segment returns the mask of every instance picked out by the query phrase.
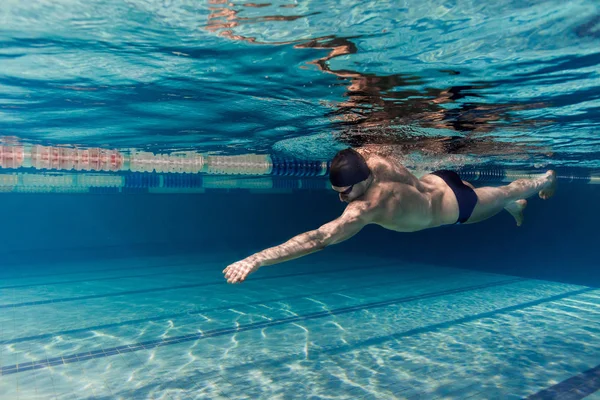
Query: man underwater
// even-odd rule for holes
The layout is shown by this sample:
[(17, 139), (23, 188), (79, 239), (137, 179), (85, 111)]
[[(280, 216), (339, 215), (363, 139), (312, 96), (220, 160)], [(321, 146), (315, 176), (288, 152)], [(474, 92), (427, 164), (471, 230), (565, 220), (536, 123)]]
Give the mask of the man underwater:
[(556, 173), (551, 170), (542, 176), (534, 179), (519, 179), (505, 186), (474, 188), (470, 183), (462, 181), (456, 172), (444, 170), (434, 172), (419, 179), (393, 159), (360, 148), (356, 150), (349, 148), (339, 152), (332, 161), (330, 171), (330, 180), (333, 190), (339, 193), (340, 200), (349, 204), (340, 217), (316, 229), (299, 235), (280, 245), (264, 250), (232, 264), (223, 270), (227, 283), (242, 283), (250, 273), (264, 266), (276, 264), (301, 257), (350, 238), (368, 224), (376, 224), (393, 231), (410, 232), (451, 224), (469, 224), (486, 220), (505, 209), (514, 217), (519, 227), (523, 222), (523, 210), (528, 203), (525, 199), (537, 193), (543, 199), (551, 198), (556, 189)]

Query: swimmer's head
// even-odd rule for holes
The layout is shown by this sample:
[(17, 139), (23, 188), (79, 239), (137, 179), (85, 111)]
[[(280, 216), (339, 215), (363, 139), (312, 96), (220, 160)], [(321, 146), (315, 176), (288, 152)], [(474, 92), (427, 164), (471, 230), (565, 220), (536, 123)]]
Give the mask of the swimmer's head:
[(333, 190), (339, 193), (340, 200), (348, 203), (363, 195), (368, 188), (372, 180), (370, 171), (364, 158), (359, 153), (352, 149), (348, 148), (338, 152), (331, 162), (329, 177)]

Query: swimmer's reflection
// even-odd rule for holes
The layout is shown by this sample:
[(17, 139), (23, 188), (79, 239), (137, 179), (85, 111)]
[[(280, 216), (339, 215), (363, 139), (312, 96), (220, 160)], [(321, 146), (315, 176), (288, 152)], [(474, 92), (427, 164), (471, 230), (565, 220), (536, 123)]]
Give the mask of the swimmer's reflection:
[[(206, 29), (233, 40), (246, 41), (255, 44), (293, 44), (296, 49), (318, 49), (329, 50), (324, 56), (309, 62), (325, 73), (335, 75), (346, 88), (343, 101), (326, 103), (332, 109), (327, 115), (333, 122), (337, 139), (353, 147), (359, 147), (372, 144), (395, 146), (397, 152), (422, 151), (431, 154), (517, 155), (537, 150), (549, 154), (549, 150), (529, 143), (518, 144), (495, 140), (491, 134), (499, 128), (504, 130), (541, 124), (545, 121), (519, 120), (512, 116), (517, 111), (540, 107), (544, 104), (493, 104), (481, 101), (484, 90), (492, 88), (492, 84), (487, 83), (439, 88), (414, 89), (425, 86), (426, 81), (418, 76), (406, 74), (393, 74), (384, 76), (345, 69), (333, 69), (330, 63), (332, 59), (357, 53), (358, 49), (352, 38), (330, 36), (292, 42), (258, 42), (256, 38), (234, 33), (234, 29), (242, 24), (254, 24), (266, 21), (289, 21), (307, 17), (303, 15), (269, 15), (260, 17), (246, 18), (239, 17), (240, 7), (257, 7), (254, 3), (234, 5), (222, 0), (209, 0), (212, 7)], [(422, 133), (414, 126), (457, 132), (452, 135), (432, 137)], [(456, 71), (441, 71), (446, 74), (460, 74)]]

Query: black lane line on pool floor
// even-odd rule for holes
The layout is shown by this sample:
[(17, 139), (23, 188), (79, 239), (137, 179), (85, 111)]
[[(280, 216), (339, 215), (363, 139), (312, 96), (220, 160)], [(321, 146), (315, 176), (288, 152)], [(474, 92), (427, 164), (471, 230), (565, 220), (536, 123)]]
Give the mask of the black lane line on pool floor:
[(146, 350), (164, 346), (186, 342), (258, 329), (337, 315), (374, 308), (431, 298), (466, 292), (525, 281), (527, 279), (517, 278), (471, 286), (432, 293), (405, 297), (330, 310), (274, 320), (243, 325), (233, 328), (221, 328), (199, 333), (177, 336), (169, 339), (155, 340), (88, 352), (84, 352), (61, 357), (56, 357), (1, 367), (0, 372), (1, 376), (37, 369), (83, 361), (142, 350)]
[(22, 272), (20, 275), (14, 275), (0, 276), (0, 280), (34, 279), (45, 277), (59, 276), (64, 275), (73, 275), (85, 273), (92, 273), (129, 270), (158, 268), (181, 265), (196, 263), (202, 263), (198, 260), (188, 260), (184, 261), (179, 261), (171, 263), (164, 261), (157, 265), (150, 265), (135, 263), (135, 266), (124, 266), (107, 268), (91, 269), (81, 269), (87, 266), (85, 262), (81, 262), (76, 265), (77, 268), (65, 270), (61, 270), (60, 272), (47, 273), (31, 275)]
[[(129, 275), (116, 275), (104, 277), (100, 277), (91, 275), (89, 278), (84, 279), (57, 281), (44, 282), (38, 283), (20, 284), (5, 286), (0, 286), (0, 290), (6, 289), (25, 288), (35, 287), (76, 283), (85, 283), (94, 281), (113, 280), (162, 275), (172, 275), (185, 272), (204, 272), (217, 270), (220, 271), (214, 264), (205, 268), (191, 267), (177, 271), (170, 270), (143, 274)], [(182, 262), (180, 263), (167, 264), (156, 266), (151, 266), (146, 269), (181, 267), (193, 265), (193, 263), (187, 262)], [(382, 266), (395, 264), (397, 262), (393, 262), (388, 264), (382, 264)], [(146, 267), (141, 267), (133, 269), (141, 269)], [(79, 272), (83, 274), (87, 272)]]
[[(59, 281), (39, 283), (4, 286), (0, 286), (0, 290), (6, 289), (27, 288), (43, 286), (60, 285), (65, 284), (94, 282), (95, 281), (103, 281), (124, 279), (165, 275), (174, 275), (187, 272), (199, 272), (209, 270), (207, 269), (188, 268), (177, 271), (170, 270), (167, 272), (163, 271), (144, 274), (115, 276), (101, 277), (64, 281)], [(165, 267), (176, 267), (186, 265), (187, 264), (162, 266)]]
[[(130, 295), (183, 289), (208, 286), (217, 285), (225, 285), (226, 281), (224, 278), (217, 281), (199, 283), (164, 287), (135, 290), (84, 296), (43, 300), (27, 302), (7, 304), (0, 304), (0, 309), (6, 309), (30, 306), (59, 303), (86, 300)], [(250, 281), (259, 281), (308, 275), (320, 275), (332, 273), (370, 269), (374, 268), (372, 265), (366, 266), (330, 270), (312, 271), (281, 275), (270, 276), (254, 278)], [(397, 261), (391, 263), (378, 265), (376, 268), (397, 265)]]
[[(598, 290), (597, 288), (587, 288), (579, 290), (568, 292), (557, 295), (499, 309), (440, 323), (405, 331), (368, 339), (349, 344), (333, 347), (310, 350), (310, 359), (315, 362), (322, 356), (329, 356), (347, 352), (348, 350), (384, 344), (389, 341), (438, 331), (474, 321), (520, 310), (546, 303), (560, 300), (565, 298)], [(196, 382), (217, 377), (223, 378), (224, 373), (244, 374), (249, 371), (271, 367), (284, 364), (305, 358), (304, 354), (296, 353), (288, 356), (276, 358), (269, 357), (268, 359), (241, 364), (226, 368), (197, 373), (180, 379), (177, 378), (159, 382), (160, 385), (176, 382), (192, 380)], [(413, 369), (414, 374), (423, 369), (425, 374), (430, 373), (425, 365), (423, 368)], [(536, 399), (551, 399), (558, 398), (562, 400), (564, 398), (550, 396)], [(402, 386), (395, 394), (411, 388)], [(472, 398), (486, 398), (479, 393), (480, 397)], [(108, 400), (105, 396), (96, 400), (104, 399)], [(571, 399), (571, 397), (563, 397), (566, 399)]]
[[(387, 281), (382, 283), (357, 286), (353, 286), (325, 291), (304, 293), (296, 295), (276, 298), (268, 298), (250, 302), (230, 304), (222, 306), (166, 315), (162, 315), (151, 317), (137, 319), (73, 329), (11, 339), (0, 340), (0, 345), (4, 345), (20, 343), (33, 340), (48, 339), (56, 336), (87, 332), (148, 322), (154, 322), (164, 320), (169, 320), (181, 317), (191, 317), (205, 313), (234, 308), (248, 306), (260, 305), (290, 300), (305, 298), (309, 296), (336, 294), (343, 292), (360, 289), (362, 290), (399, 284), (396, 282), (391, 282)], [(402, 283), (408, 283), (431, 278), (429, 272), (422, 276), (402, 280)], [(449, 273), (445, 274), (437, 274), (435, 278), (458, 278), (464, 274), (457, 273)], [(463, 271), (468, 276), (470, 271)]]
[[(13, 285), (0, 287), (0, 289), (22, 288), (27, 287), (74, 283), (93, 281), (146, 276), (162, 274), (172, 274), (172, 272), (165, 271), (143, 275), (139, 275), (99, 277), (94, 277), (95, 272), (128, 271), (142, 269), (146, 270), (162, 268), (169, 268), (194, 265), (198, 266), (185, 271), (203, 272), (211, 270), (215, 270), (216, 263), (203, 268), (197, 267), (204, 262), (196, 261), (196, 262), (188, 260), (177, 262), (146, 266), (145, 265), (133, 267), (110, 268), (98, 270), (79, 270), (75, 272), (69, 272), (53, 274), (44, 274), (32, 276), (26, 276), (7, 278), (0, 277), (0, 280), (7, 279), (7, 280), (26, 279), (37, 279), (41, 277), (64, 275), (86, 274), (90, 275), (91, 279), (83, 279), (60, 281), (36, 283)], [(224, 263), (218, 263), (222, 265)]]
[[(169, 271), (154, 272), (145, 274), (129, 275), (121, 275), (102, 277), (92, 277), (84, 279), (58, 281), (24, 284), (20, 284), (5, 286), (0, 286), (0, 290), (4, 289), (27, 288), (41, 286), (58, 285), (65, 284), (90, 282), (94, 281), (113, 280), (162, 275), (172, 275), (185, 272), (204, 272), (218, 270), (214, 264), (204, 268), (192, 267), (177, 271), (167, 270)], [(170, 268), (194, 265), (190, 262), (180, 262), (182, 263), (165, 264), (156, 266), (129, 268), (130, 269), (143, 269)], [(115, 270), (126, 270), (127, 268), (123, 269), (113, 269)], [(82, 274), (89, 272), (78, 272)], [(111, 271), (112, 269), (108, 269), (105, 271)], [(30, 277), (30, 279), (34, 279), (36, 277)]]
[(600, 390), (600, 365), (595, 367), (542, 390), (526, 398), (528, 400), (546, 400), (550, 399), (571, 400), (577, 400), (582, 399)]

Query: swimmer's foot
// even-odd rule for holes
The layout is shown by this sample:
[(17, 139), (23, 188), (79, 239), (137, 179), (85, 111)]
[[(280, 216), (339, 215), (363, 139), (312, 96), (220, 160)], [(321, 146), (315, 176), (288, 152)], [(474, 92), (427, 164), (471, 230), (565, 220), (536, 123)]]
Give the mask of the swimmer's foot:
[(527, 205), (527, 201), (523, 199), (512, 202), (504, 208), (512, 215), (516, 222), (517, 226), (521, 226), (523, 222), (524, 218), (523, 211)]
[(545, 178), (549, 180), (548, 181), (546, 188), (545, 188), (539, 192), (539, 197), (545, 200), (548, 199), (553, 196), (556, 190), (557, 184), (556, 172), (552, 170), (548, 170), (545, 176)]

